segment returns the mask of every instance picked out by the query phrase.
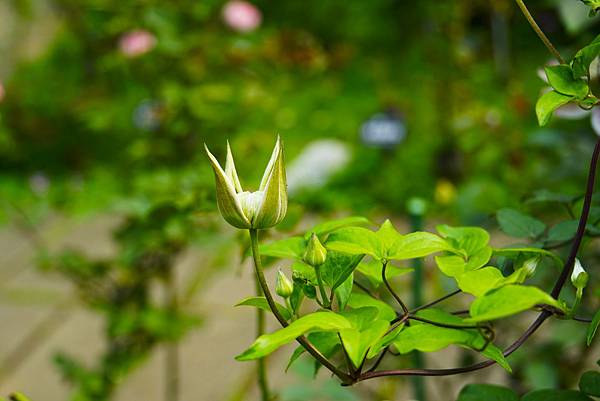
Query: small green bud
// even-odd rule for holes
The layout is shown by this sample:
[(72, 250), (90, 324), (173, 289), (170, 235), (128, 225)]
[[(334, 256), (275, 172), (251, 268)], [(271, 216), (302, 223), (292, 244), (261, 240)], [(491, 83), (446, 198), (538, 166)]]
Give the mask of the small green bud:
[(537, 267), (541, 259), (542, 258), (538, 256), (527, 259), (524, 263), (522, 267), (526, 272), (527, 277), (532, 277), (535, 273)]
[(589, 274), (584, 270), (582, 265), (578, 258), (577, 260), (576, 258), (573, 271), (571, 277), (571, 282), (577, 289), (581, 289), (585, 288), (588, 283), (589, 279)]
[(280, 296), (284, 298), (290, 297), (293, 292), (294, 286), (293, 282), (287, 278), (285, 274), (280, 269), (277, 274), (276, 285), (276, 293)]
[(323, 246), (315, 233), (312, 233), (307, 245), (305, 253), (303, 259), (304, 262), (312, 266), (319, 266), (325, 262), (327, 254), (327, 249)]

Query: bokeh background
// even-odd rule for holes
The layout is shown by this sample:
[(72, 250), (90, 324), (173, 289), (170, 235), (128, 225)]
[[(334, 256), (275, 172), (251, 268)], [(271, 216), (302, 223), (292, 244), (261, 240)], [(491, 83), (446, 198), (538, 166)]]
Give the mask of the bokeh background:
[[(245, 186), (258, 183), (277, 134), (284, 140), (291, 196), (290, 211), (279, 232), (295, 232), (327, 217), (360, 214), (379, 222), (387, 215), (408, 231), (407, 204), (416, 197), (428, 204), (424, 223), (478, 224), (495, 231), (495, 210), (517, 205), (540, 188), (576, 196), (582, 193), (587, 164), (595, 138), (588, 112), (564, 107), (547, 128), (538, 128), (533, 105), (545, 85), (539, 71), (551, 58), (511, 0), (402, 1), (398, 0), (251, 1), (193, 0), (0, 0), (0, 9), (0, 394), (19, 389), (38, 401), (143, 400), (198, 400), (254, 400), (253, 366), (232, 360), (253, 338), (253, 313), (232, 305), (253, 292), (243, 236), (221, 223), (216, 211), (212, 174), (203, 149), (204, 142), (221, 158), (229, 139)], [(573, 386), (579, 371), (594, 364), (593, 352), (581, 347), (582, 327), (558, 322), (510, 360), (516, 373), (510, 377), (497, 368), (462, 378), (425, 379), (430, 400), (453, 399), (463, 383), (478, 381), (509, 383), (520, 391), (536, 388)], [(322, 373), (315, 382), (307, 362), (285, 372), (286, 350), (273, 357), (269, 367), (282, 400), (357, 400), (412, 399), (409, 379), (389, 379), (344, 390)], [(570, 56), (599, 32), (599, 18), (588, 18), (586, 7), (577, 0), (530, 0), (528, 4), (541, 25), (563, 53)], [(456, 349), (426, 361), (436, 368), (468, 362), (470, 355)], [(442, 294), (445, 282), (430, 268), (425, 293)], [(551, 219), (556, 211), (548, 208), (535, 212)], [(497, 232), (495, 244), (510, 241)]]

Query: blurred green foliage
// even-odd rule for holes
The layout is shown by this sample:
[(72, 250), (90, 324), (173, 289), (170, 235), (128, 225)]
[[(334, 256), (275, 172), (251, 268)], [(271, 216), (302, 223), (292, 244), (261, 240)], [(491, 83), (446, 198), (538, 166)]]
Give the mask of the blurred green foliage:
[[(283, 136), (290, 161), (311, 140), (330, 136), (352, 145), (354, 161), (323, 190), (299, 194), (296, 200), (315, 210), (354, 209), (362, 212), (380, 208), (402, 211), (407, 198), (413, 194), (436, 200), (441, 208), (466, 220), (512, 202), (535, 187), (574, 190), (565, 178), (580, 178), (582, 169), (572, 161), (589, 146), (588, 120), (576, 125), (581, 130), (567, 136), (536, 128), (532, 104), (543, 83), (534, 74), (548, 57), (510, 2), (464, 1), (449, 2), (421, 1), (408, 4), (391, 0), (352, 2), (333, 0), (312, 3), (309, 7), (297, 2), (254, 3), (263, 14), (263, 23), (255, 32), (241, 33), (230, 29), (221, 18), (224, 1), (179, 1), (53, 0), (61, 26), (48, 50), (38, 59), (19, 63), (6, 84), (6, 98), (0, 106), (0, 166), (8, 200), (21, 205), (49, 198), (52, 205), (83, 210), (101, 210), (123, 196), (140, 195), (136, 182), (141, 179), (162, 186), (167, 175), (173, 176), (167, 185), (177, 186), (180, 172), (207, 187), (209, 171), (201, 151), (203, 141), (223, 152), (223, 138), (231, 138), (240, 157), (239, 170), (260, 174), (251, 155), (265, 153), (277, 132)], [(374, 113), (392, 108), (402, 113), (408, 129), (408, 139), (392, 152), (366, 148), (358, 139), (359, 126)], [(547, 2), (531, 2), (560, 45), (569, 48), (586, 43), (594, 30), (589, 29), (574, 37), (560, 30), (560, 9)], [(135, 58), (118, 51), (125, 34), (141, 29), (156, 36), (156, 47)], [(50, 180), (49, 191), (37, 191), (30, 180), (37, 174)], [(573, 127), (573, 122), (554, 125)]]

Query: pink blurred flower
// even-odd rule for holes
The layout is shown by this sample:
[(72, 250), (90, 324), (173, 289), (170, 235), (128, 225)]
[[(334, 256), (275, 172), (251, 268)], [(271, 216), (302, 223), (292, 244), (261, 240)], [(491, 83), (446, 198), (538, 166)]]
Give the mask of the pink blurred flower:
[(152, 33), (145, 30), (135, 30), (124, 34), (119, 41), (119, 48), (122, 54), (128, 57), (132, 58), (140, 56), (152, 50), (156, 45), (156, 38)]
[(231, 0), (226, 3), (223, 9), (222, 14), (224, 22), (231, 28), (239, 32), (249, 32), (255, 30), (261, 23), (262, 19), (262, 15), (259, 9), (249, 2), (242, 0)]
[(5, 96), (5, 90), (3, 85), (0, 81), (0, 101), (1, 103)]

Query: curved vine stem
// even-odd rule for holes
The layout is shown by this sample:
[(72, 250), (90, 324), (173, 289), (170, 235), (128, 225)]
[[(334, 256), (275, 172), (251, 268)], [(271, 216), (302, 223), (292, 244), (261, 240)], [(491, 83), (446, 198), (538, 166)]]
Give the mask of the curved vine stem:
[(386, 261), (382, 263), (382, 280), (390, 293), (398, 303), (401, 307), (403, 311), (403, 315), (406, 316), (410, 313), (406, 305), (399, 296), (393, 289), (387, 279), (386, 274), (387, 265), (387, 261)]
[(565, 62), (561, 55), (541, 29), (529, 11), (523, 0), (515, 0), (520, 9), (530, 25), (547, 48), (553, 55), (561, 64), (565, 64)]
[[(264, 275), (259, 250), (258, 233), (256, 229), (249, 229), (252, 253), (254, 262), (255, 272), (258, 282), (264, 294), (270, 309), (273, 314), (280, 323), (282, 327), (288, 326), (288, 322), (278, 310)], [(356, 382), (353, 377), (338, 368), (317, 349), (310, 343), (306, 337), (301, 336), (296, 339), (306, 350), (309, 353), (341, 380), (343, 384), (350, 384)]]
[[(551, 294), (553, 297), (557, 298), (561, 291), (568, 277), (571, 273), (575, 259), (585, 233), (585, 229), (589, 215), (594, 188), (598, 159), (600, 155), (600, 138), (598, 138), (592, 156), (589, 169), (587, 184), (582, 211), (579, 221), (578, 230), (571, 246), (569, 257), (563, 266), (561, 274), (557, 280)], [(482, 369), (494, 365), (495, 361), (490, 360), (463, 367), (442, 369), (406, 369), (375, 371), (363, 373), (357, 379), (357, 381), (362, 381), (378, 377), (391, 376), (445, 376), (465, 373)], [(521, 336), (503, 351), (503, 355), (507, 357), (519, 348), (553, 313), (548, 310), (543, 310), (536, 319)]]
[(458, 289), (437, 299), (417, 307), (410, 311), (411, 314), (415, 313), (418, 311), (429, 308), (441, 302), (458, 294), (462, 292), (460, 289)]

